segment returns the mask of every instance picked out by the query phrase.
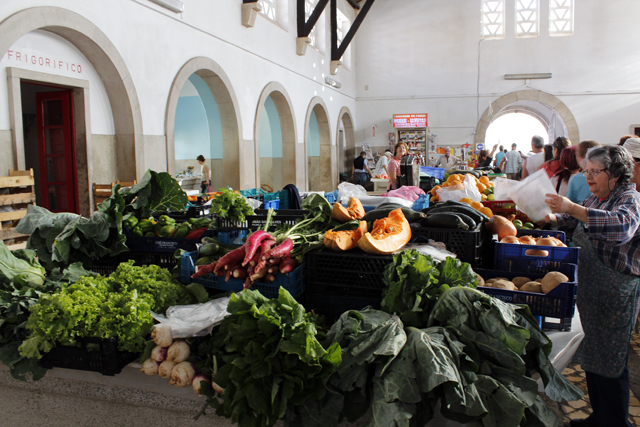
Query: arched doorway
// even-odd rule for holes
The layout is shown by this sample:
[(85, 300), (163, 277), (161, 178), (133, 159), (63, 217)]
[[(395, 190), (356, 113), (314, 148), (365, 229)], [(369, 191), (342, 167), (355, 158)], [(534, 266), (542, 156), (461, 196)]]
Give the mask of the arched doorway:
[(305, 124), (307, 131), (305, 135), (305, 139), (307, 158), (307, 188), (311, 191), (333, 191), (336, 187), (335, 183), (334, 162), (335, 156), (331, 146), (330, 133), (330, 129), (326, 107), (321, 98), (315, 97), (311, 102), (308, 109)]
[[(184, 170), (187, 166), (196, 165), (195, 157), (202, 153), (211, 168), (212, 189), (228, 186), (235, 189), (251, 187), (251, 183), (242, 183), (244, 168), (252, 167), (246, 161), (241, 163), (239, 154), (240, 116), (236, 98), (228, 78), (219, 65), (209, 58), (198, 57), (190, 60), (181, 68), (174, 79), (168, 100), (166, 116), (167, 158), (168, 169), (171, 174)], [(193, 137), (198, 139), (194, 147), (194, 141)]]
[(271, 82), (264, 89), (258, 103), (256, 116), (254, 137), (256, 142), (255, 148), (256, 158), (256, 188), (262, 188), (266, 190), (279, 191), (284, 185), (293, 184), (300, 188), (304, 186), (304, 177), (298, 180), (298, 158), (296, 150), (295, 125), (289, 97), (283, 86), (276, 82)]
[(487, 130), (494, 120), (504, 115), (517, 112), (527, 114), (539, 120), (547, 130), (548, 140), (552, 141), (559, 136), (566, 136), (575, 143), (579, 142), (579, 132), (575, 118), (567, 106), (555, 96), (538, 90), (523, 90), (507, 94), (492, 102), (490, 107), (484, 113), (477, 126), (475, 143), (485, 143)]
[(543, 138), (544, 142), (548, 143), (549, 124), (544, 120), (536, 115), (517, 110), (503, 114), (496, 118), (489, 126), (486, 133), (485, 146), (490, 150), (493, 145), (497, 144), (501, 146), (505, 149), (510, 150), (512, 144), (516, 144), (517, 150), (527, 154), (531, 149), (531, 141), (533, 136), (537, 135)]
[(351, 113), (347, 107), (343, 107), (340, 112), (338, 121), (336, 145), (338, 162), (338, 174), (346, 174), (347, 180), (351, 173), (353, 162), (356, 156), (354, 124)]
[[(117, 178), (126, 181), (139, 178), (146, 172), (142, 131), (140, 107), (135, 88), (125, 62), (109, 39), (98, 27), (82, 16), (63, 8), (46, 6), (26, 9), (13, 14), (0, 23), (0, 58), (4, 55), (19, 38), (28, 33), (38, 30), (46, 31), (65, 39), (81, 52), (93, 67), (104, 84), (113, 116), (115, 132)], [(72, 82), (67, 87), (71, 88), (76, 106), (76, 116), (83, 114), (76, 123), (75, 132), (78, 154), (77, 164), (83, 167), (85, 172), (78, 174), (77, 183), (81, 214), (88, 214), (91, 206), (90, 195), (91, 182), (94, 178), (94, 161), (92, 153), (92, 142), (87, 100), (89, 88)], [(12, 131), (12, 147), (3, 147), (7, 155), (12, 157), (12, 168), (25, 169), (25, 158), (23, 124), (21, 106), (21, 81), (28, 80), (32, 82), (58, 85), (61, 84), (57, 76), (43, 73), (33, 73), (7, 67), (10, 123)]]

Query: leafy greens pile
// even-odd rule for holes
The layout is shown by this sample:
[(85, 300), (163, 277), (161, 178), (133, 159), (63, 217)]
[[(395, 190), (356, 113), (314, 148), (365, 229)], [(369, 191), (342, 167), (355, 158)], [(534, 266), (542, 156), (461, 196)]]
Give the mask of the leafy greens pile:
[(42, 358), (42, 352), (49, 352), (58, 342), (63, 345), (73, 345), (80, 337), (118, 338), (118, 346), (121, 351), (140, 352), (145, 348), (145, 336), (150, 332), (154, 322), (151, 311), (163, 313), (170, 305), (189, 304), (192, 300), (190, 292), (180, 283), (173, 280), (170, 271), (154, 265), (139, 267), (133, 266), (133, 260), (119, 265), (116, 271), (108, 277), (99, 276), (95, 277), (86, 276), (80, 277), (73, 284), (62, 284), (56, 292), (42, 295), (30, 309), (30, 315), (26, 327), (32, 332), (19, 348), (21, 355), (28, 358)]
[(211, 204), (210, 212), (221, 218), (229, 219), (231, 221), (245, 222), (247, 215), (251, 215), (254, 213), (252, 208), (247, 202), (244, 196), (229, 189), (221, 188), (220, 190), (221, 194), (214, 197)]
[[(353, 421), (361, 417), (370, 407), (373, 413), (367, 425), (371, 427), (422, 426), (432, 419), (439, 403), (441, 414), (446, 418), (475, 426), (493, 427), (514, 426), (557, 426), (556, 417), (539, 396), (537, 382), (531, 377), (539, 373), (545, 385), (545, 391), (552, 400), (577, 400), (583, 394), (553, 368), (548, 358), (552, 342), (539, 328), (528, 307), (508, 304), (475, 290), (475, 275), (470, 275), (466, 264), (451, 259), (435, 265), (430, 257), (412, 251), (404, 251), (394, 257), (394, 264), (385, 271), (385, 279), (391, 284), (383, 304), (385, 312), (371, 309), (345, 312), (327, 334), (325, 345), (338, 343), (342, 349), (342, 365), (327, 381), (327, 391), (322, 400), (309, 402), (286, 413), (288, 424), (293, 427), (317, 427), (337, 424), (343, 418)], [(405, 324), (399, 316), (414, 324)]]
[(232, 296), (227, 309), (230, 315), (225, 318), (213, 340), (217, 355), (224, 363), (213, 380), (225, 389), (222, 402), (217, 400), (210, 386), (203, 389), (211, 406), (215, 408), (217, 414), (229, 418), (241, 427), (273, 426), (278, 419), (283, 418), (287, 409), (306, 402), (322, 399), (326, 390), (324, 383), (330, 374), (334, 372), (341, 363), (339, 344), (333, 344), (326, 349), (320, 344), (313, 315), (309, 313), (284, 289), (280, 288), (278, 298), (269, 300), (256, 291), (247, 290)]

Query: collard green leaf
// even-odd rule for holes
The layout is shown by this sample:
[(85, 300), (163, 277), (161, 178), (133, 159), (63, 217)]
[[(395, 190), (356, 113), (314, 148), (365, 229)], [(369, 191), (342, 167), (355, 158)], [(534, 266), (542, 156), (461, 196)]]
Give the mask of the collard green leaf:
[(45, 280), (45, 269), (40, 266), (35, 260), (28, 261), (14, 256), (4, 243), (0, 240), (0, 281), (15, 282), (27, 286), (41, 286)]

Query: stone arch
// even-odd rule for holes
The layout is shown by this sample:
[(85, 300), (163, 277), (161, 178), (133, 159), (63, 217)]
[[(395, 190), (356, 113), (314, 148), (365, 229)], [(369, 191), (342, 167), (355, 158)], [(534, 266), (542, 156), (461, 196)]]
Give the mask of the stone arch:
[[(338, 118), (336, 133), (336, 145), (338, 164), (338, 173), (346, 173), (350, 176), (351, 168), (356, 155), (354, 121), (351, 113), (348, 107), (343, 107), (340, 111)], [(344, 134), (340, 137), (341, 128), (342, 126)], [(343, 137), (344, 139), (344, 147), (341, 146)]]
[(178, 102), (182, 88), (188, 78), (195, 73), (205, 81), (215, 100), (219, 110), (221, 120), (223, 140), (223, 156), (224, 160), (222, 163), (224, 184), (236, 189), (244, 188), (240, 178), (243, 174), (243, 169), (251, 166), (244, 162), (240, 162), (240, 137), (241, 133), (240, 124), (240, 112), (237, 99), (228, 76), (216, 62), (206, 57), (195, 57), (186, 62), (177, 73), (172, 83), (167, 104), (165, 120), (165, 129), (167, 137), (167, 163), (169, 173), (175, 174), (175, 119)]
[[(304, 188), (305, 182), (305, 168), (298, 165), (304, 165), (304, 154), (302, 148), (298, 149), (296, 142), (296, 130), (294, 117), (291, 100), (286, 90), (283, 85), (277, 82), (271, 82), (266, 85), (261, 94), (257, 105), (256, 112), (254, 129), (256, 178), (256, 188), (260, 188), (260, 173), (261, 169), (260, 158), (260, 124), (263, 104), (270, 96), (276, 107), (280, 121), (282, 136), (282, 179), (283, 185), (290, 184), (294, 184), (299, 188)], [(273, 190), (278, 191), (275, 187)]]
[[(335, 154), (331, 146), (330, 127), (326, 104), (324, 102), (322, 98), (316, 96), (311, 101), (306, 113), (304, 139), (305, 151), (308, 161), (307, 160), (306, 188), (311, 191), (333, 191), (336, 187)], [(308, 139), (310, 122), (312, 113), (314, 113), (318, 124), (320, 149), (318, 161), (311, 163), (309, 160), (309, 143)]]
[[(491, 103), (491, 109), (494, 113), (494, 118), (516, 111), (523, 113), (528, 114), (537, 119), (548, 129), (550, 125), (548, 118), (535, 108), (535, 104), (526, 106), (516, 104), (525, 101), (530, 101), (541, 104), (554, 112), (562, 121), (570, 140), (575, 142), (579, 142), (579, 131), (575, 118), (570, 110), (560, 99), (553, 95), (539, 90), (530, 89), (511, 92), (500, 97)], [(486, 132), (492, 120), (489, 107), (487, 108), (478, 123), (476, 129), (475, 143), (485, 143)]]
[[(65, 39), (79, 50), (93, 66), (100, 77), (107, 93), (110, 103), (114, 121), (116, 136), (116, 146), (118, 170), (117, 175), (120, 180), (140, 179), (146, 173), (142, 127), (142, 119), (139, 101), (133, 81), (124, 60), (108, 37), (94, 24), (81, 15), (63, 8), (51, 6), (42, 6), (21, 10), (8, 17), (0, 23), (0, 56), (4, 55), (14, 42), (25, 34), (38, 29), (48, 31)], [(16, 147), (23, 144), (22, 120), (12, 107), (12, 118), (14, 153), (16, 167), (21, 166)], [(90, 133), (87, 131), (87, 154), (90, 161)], [(13, 99), (19, 99), (19, 93), (12, 93)]]

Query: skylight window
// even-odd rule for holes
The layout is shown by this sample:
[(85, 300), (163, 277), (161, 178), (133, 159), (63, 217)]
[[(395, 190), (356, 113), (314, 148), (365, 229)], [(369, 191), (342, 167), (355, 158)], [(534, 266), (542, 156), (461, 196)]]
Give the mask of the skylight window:
[(539, 0), (516, 0), (515, 5), (515, 33), (516, 37), (535, 37), (539, 35)]
[(574, 22), (573, 18), (574, 12), (574, 4), (573, 0), (549, 0), (549, 32), (550, 36), (562, 36), (573, 35), (574, 29)]
[(262, 12), (260, 12), (270, 19), (274, 21), (277, 21), (277, 16), (276, 18), (277, 12), (277, 0), (259, 0), (259, 3), (262, 7)]
[(504, 0), (481, 0), (481, 10), (482, 38), (504, 38), (505, 34), (505, 29), (504, 25), (505, 19)]

